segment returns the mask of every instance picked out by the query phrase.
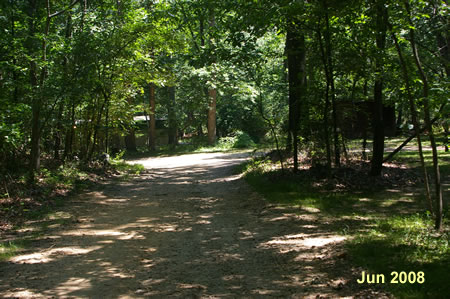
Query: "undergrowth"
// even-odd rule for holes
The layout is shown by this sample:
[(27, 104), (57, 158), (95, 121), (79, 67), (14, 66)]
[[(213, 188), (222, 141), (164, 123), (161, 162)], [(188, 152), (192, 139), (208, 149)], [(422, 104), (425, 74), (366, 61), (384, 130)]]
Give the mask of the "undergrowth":
[(403, 216), (398, 215), (377, 221), (373, 229), (368, 232), (359, 233), (346, 245), (353, 262), (366, 269), (369, 273), (384, 274), (389, 282), (391, 278), (392, 271), (408, 273), (412, 271), (416, 273), (420, 271), (424, 272), (425, 281), (423, 284), (411, 283), (388, 284), (388, 289), (396, 296), (402, 298), (443, 298), (450, 293), (450, 274), (448, 270), (450, 266), (449, 232), (437, 233), (433, 228), (433, 219), (427, 214), (415, 214)]
[[(344, 219), (354, 219), (345, 230), (334, 227), (329, 228), (347, 236), (348, 240), (346, 246), (350, 263), (360, 267), (370, 274), (384, 274), (386, 278), (385, 288), (397, 298), (445, 298), (450, 292), (450, 277), (449, 222), (447, 212), (444, 218), (444, 232), (436, 232), (433, 227), (433, 216), (424, 212), (423, 194), (416, 192), (421, 190), (417, 152), (400, 152), (396, 158), (396, 163), (403, 163), (409, 166), (390, 164), (385, 168), (384, 175), (378, 179), (373, 179), (363, 172), (358, 172), (354, 165), (345, 165), (342, 169), (326, 170), (306, 167), (294, 175), (290, 170), (282, 172), (278, 164), (267, 159), (253, 160), (240, 166), (239, 170), (251, 186), (273, 204), (299, 207), (302, 214), (301, 207), (313, 207), (322, 215), (334, 219), (337, 224)], [(416, 283), (390, 284), (391, 271), (420, 272), (425, 272), (425, 283), (421, 284)], [(444, 180), (448, 179), (450, 160), (449, 153), (440, 152), (441, 173)], [(431, 153), (425, 152), (426, 164), (431, 167)], [(415, 181), (406, 190), (404, 182)], [(411, 188), (417, 191), (411, 194)], [(348, 181), (349, 185), (341, 187)]]
[(3, 261), (15, 256), (27, 246), (26, 244), (30, 241), (26, 240), (22, 240), (16, 241), (18, 240), (14, 241), (9, 241), (4, 243), (0, 243), (0, 261)]
[(114, 176), (127, 177), (141, 173), (144, 169), (143, 165), (136, 164), (132, 165), (125, 162), (121, 159), (122, 153), (113, 158), (107, 163), (104, 161), (94, 161), (90, 163), (84, 163), (80, 161), (69, 161), (63, 164), (48, 163), (44, 160), (42, 166), (36, 176), (35, 181), (32, 185), (28, 182), (26, 173), (20, 174), (20, 173), (4, 175), (0, 178), (1, 187), (0, 198), (0, 231), (10, 229), (14, 226), (24, 222), (25, 220), (38, 218), (51, 212), (55, 206), (63, 204), (65, 197), (73, 192), (77, 192), (105, 178)]

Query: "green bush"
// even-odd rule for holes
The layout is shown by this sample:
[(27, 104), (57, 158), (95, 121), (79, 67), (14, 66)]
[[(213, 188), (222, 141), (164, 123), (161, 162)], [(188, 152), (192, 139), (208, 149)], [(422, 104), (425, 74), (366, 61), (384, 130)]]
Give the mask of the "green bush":
[(255, 143), (252, 139), (247, 133), (241, 131), (237, 131), (231, 136), (223, 137), (219, 139), (217, 146), (220, 148), (226, 149), (237, 148), (245, 148), (254, 147)]
[(233, 148), (243, 148), (254, 147), (255, 145), (255, 144), (251, 137), (246, 133), (241, 131), (237, 131), (235, 137), (236, 137), (236, 141), (233, 145)]

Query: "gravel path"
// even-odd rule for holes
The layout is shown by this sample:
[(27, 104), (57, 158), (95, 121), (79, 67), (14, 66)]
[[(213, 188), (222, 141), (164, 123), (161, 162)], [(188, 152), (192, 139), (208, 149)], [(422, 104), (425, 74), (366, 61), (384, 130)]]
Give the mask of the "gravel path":
[(247, 154), (208, 153), (159, 158), (144, 159), (134, 162), (144, 164), (149, 171), (145, 174), (127, 181), (109, 180), (99, 185), (96, 190), (74, 197), (59, 214), (59, 220), (49, 221), (45, 233), (38, 236), (22, 254), (0, 264), (0, 297), (39, 298), (162, 298), (175, 297), (186, 298), (247, 297), (314, 298), (318, 296), (339, 297), (354, 295), (368, 296), (367, 290), (361, 289), (354, 282), (360, 271), (349, 266), (341, 247), (344, 237), (335, 234), (339, 221), (329, 222), (317, 212), (269, 205), (253, 192), (239, 176), (233, 174), (233, 167), (248, 158)]

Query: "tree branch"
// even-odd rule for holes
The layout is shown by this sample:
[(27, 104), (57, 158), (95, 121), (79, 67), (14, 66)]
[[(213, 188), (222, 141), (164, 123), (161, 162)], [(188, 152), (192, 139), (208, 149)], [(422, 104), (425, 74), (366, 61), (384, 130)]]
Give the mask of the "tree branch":
[(79, 2), (79, 0), (73, 0), (71, 4), (66, 8), (60, 11), (56, 12), (52, 14), (48, 13), (48, 17), (51, 18), (55, 17), (63, 13), (72, 8), (75, 4)]

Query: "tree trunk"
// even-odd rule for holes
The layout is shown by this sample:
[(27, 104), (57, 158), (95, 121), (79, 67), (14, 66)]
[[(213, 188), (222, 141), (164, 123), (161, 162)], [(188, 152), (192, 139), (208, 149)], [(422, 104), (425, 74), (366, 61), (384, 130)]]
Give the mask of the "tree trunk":
[[(207, 120), (208, 142), (209, 145), (213, 145), (216, 140), (216, 109), (217, 91), (215, 87), (209, 87), (208, 92), (208, 109)], [(214, 8), (212, 5), (209, 12), (209, 31), (211, 36), (212, 29), (215, 27), (215, 19)], [(212, 39), (210, 36), (209, 41), (209, 45), (211, 49), (215, 46), (212, 43)], [(211, 63), (214, 64), (215, 60), (215, 57), (212, 57)], [(211, 74), (213, 80), (214, 82), (214, 74)]]
[(328, 7), (327, 2), (328, 1), (324, 0), (325, 19), (326, 23), (325, 38), (326, 58), (328, 66), (328, 75), (329, 83), (331, 94), (332, 114), (333, 122), (333, 138), (334, 144), (335, 166), (340, 168), (340, 156), (339, 137), (339, 133), (337, 115), (337, 111), (336, 96), (334, 80), (334, 69), (333, 64), (331, 42), (331, 38), (329, 22)]
[(168, 144), (173, 147), (177, 145), (177, 129), (176, 108), (176, 101), (175, 86), (170, 86), (172, 87), (168, 87), (168, 107), (167, 105), (168, 111)]
[(298, 136), (301, 104), (301, 100), (304, 95), (306, 85), (305, 66), (306, 63), (305, 58), (306, 54), (305, 43), (305, 36), (299, 29), (288, 20), (287, 28), (286, 45), (286, 51), (288, 60), (289, 96), (289, 129), (293, 144), (294, 166), (294, 172), (298, 172)]
[(329, 128), (329, 112), (330, 102), (329, 97), (330, 81), (328, 65), (324, 48), (322, 38), (320, 27), (321, 25), (319, 20), (318, 28), (317, 32), (322, 61), (324, 68), (326, 80), (325, 99), (325, 104), (323, 114), (323, 125), (325, 144), (326, 150), (327, 164), (327, 168), (331, 168), (331, 150)]
[[(390, 161), (396, 154), (402, 150), (404, 146), (405, 146), (412, 140), (416, 137), (416, 133), (414, 132), (412, 135), (407, 138), (407, 139), (385, 158), (383, 159), (383, 163)], [(437, 117), (439, 116), (435, 116), (431, 121), (431, 123), (432, 125), (441, 118)], [(444, 103), (440, 108), (438, 114), (442, 112), (446, 105), (445, 104), (447, 103)], [(422, 127), (419, 132), (422, 133), (426, 130), (426, 127)]]
[[(13, 103), (18, 103), (19, 88), (17, 83), (18, 81), (18, 73), (16, 69), (15, 68), (12, 72), (12, 77), (14, 84), (14, 86), (12, 94)], [(15, 27), (16, 25), (14, 13), (14, 9), (11, 11), (13, 11), (11, 17), (11, 34), (12, 40), (16, 40)], [(15, 66), (17, 65), (17, 60), (15, 56), (13, 56), (12, 61), (12, 65)], [(15, 52), (17, 51), (13, 50), (15, 54)]]
[(443, 125), (444, 129), (444, 142), (445, 152), (448, 152), (449, 150), (449, 145), (448, 147), (449, 141), (449, 137), (448, 139), (449, 133), (449, 126), (448, 121), (445, 121)]
[(384, 133), (383, 110), (383, 71), (384, 67), (383, 56), (385, 47), (386, 39), (387, 23), (388, 19), (387, 14), (387, 10), (385, 7), (385, 0), (378, 0), (376, 3), (376, 46), (378, 50), (375, 60), (375, 72), (374, 95), (373, 115), (372, 119), (373, 133), (373, 153), (372, 157), (370, 175), (375, 176), (380, 176), (383, 162), (384, 146)]
[(443, 197), (439, 166), (437, 149), (430, 117), (429, 98), (429, 88), (427, 75), (425, 73), (422, 66), (415, 41), (415, 30), (412, 23), (409, 2), (409, 0), (405, 0), (405, 7), (409, 15), (410, 31), (410, 42), (414, 58), (415, 63), (423, 83), (423, 102), (425, 126), (427, 128), (432, 149), (433, 165), (435, 181), (436, 203), (435, 228), (440, 231), (442, 228), (443, 206)]
[(209, 103), (207, 119), (208, 142), (208, 144), (212, 145), (215, 143), (216, 139), (216, 103), (217, 93), (216, 89), (212, 88), (208, 90), (208, 97)]
[(424, 159), (421, 139), (420, 132), (420, 126), (417, 115), (415, 102), (413, 96), (410, 86), (410, 81), (407, 66), (402, 53), (400, 46), (398, 42), (398, 38), (392, 30), (392, 26), (389, 26), (391, 31), (391, 35), (394, 41), (395, 46), (397, 50), (405, 82), (407, 95), (408, 97), (410, 108), (411, 117), (413, 124), (415, 133), (417, 137), (419, 155), (421, 166), (423, 171), (427, 202), (430, 213), (433, 213), (432, 201), (429, 183), (427, 171)]
[(69, 128), (66, 131), (65, 143), (63, 160), (66, 160), (69, 155), (73, 152), (73, 140), (74, 142), (76, 124), (75, 117), (75, 102), (72, 96), (71, 101), (71, 109), (70, 116), (71, 124)]
[(128, 129), (128, 132), (124, 139), (125, 141), (125, 146), (127, 151), (132, 152), (137, 152), (136, 140), (135, 133), (135, 129), (132, 127)]
[(37, 6), (36, 0), (28, 0), (28, 6), (29, 30), (26, 43), (29, 57), (31, 57), (29, 73), (32, 97), (32, 118), (31, 122), (32, 126), (31, 135), (31, 150), (29, 170), (30, 170), (30, 180), (34, 182), (34, 174), (40, 167), (40, 138), (39, 134), (40, 130), (40, 119), (41, 99), (37, 89), (38, 84), (36, 59), (34, 53), (35, 52), (34, 45), (36, 37), (36, 25), (34, 20), (36, 16)]
[(55, 161), (60, 159), (59, 150), (60, 152), (61, 142), (61, 137), (63, 130), (61, 119), (62, 118), (63, 110), (64, 106), (62, 100), (59, 104), (57, 119), (56, 124), (56, 128), (55, 128), (53, 136), (54, 140), (54, 149), (53, 147), (54, 153), (54, 157)]
[(101, 124), (102, 116), (103, 116), (103, 112), (105, 109), (109, 104), (110, 95), (105, 91), (102, 86), (102, 95), (103, 93), (104, 100), (100, 108), (97, 113), (97, 118), (96, 123), (94, 128), (92, 145), (88, 153), (87, 160), (89, 161), (92, 159), (93, 155), (96, 150), (97, 144), (98, 135)]
[(105, 153), (109, 154), (109, 108), (110, 104), (109, 101), (107, 101), (105, 109), (105, 146)]
[[(63, 127), (62, 120), (64, 109), (64, 102), (62, 98), (59, 104), (56, 126), (56, 130), (54, 132), (54, 159), (59, 161), (60, 157), (59, 153), (60, 149), (62, 140), (63, 131)], [(66, 40), (69, 40), (71, 36), (71, 15), (69, 14), (66, 21), (66, 29), (65, 36)], [(65, 82), (68, 82), (68, 69), (67, 71), (68, 63), (68, 58), (65, 54), (63, 61), (63, 77)]]
[(199, 125), (198, 123), (197, 130), (197, 136), (199, 137), (203, 137), (203, 128), (201, 122)]
[(39, 95), (33, 100), (32, 111), (32, 121), (31, 144), (31, 153), (30, 170), (32, 173), (32, 177), (34, 176), (34, 172), (38, 171), (40, 167), (40, 124), (41, 100)]
[(150, 116), (149, 127), (149, 150), (151, 151), (155, 151), (156, 149), (156, 112), (155, 91), (155, 87), (154, 83), (150, 83), (149, 86), (149, 99), (150, 113), (149, 118)]

